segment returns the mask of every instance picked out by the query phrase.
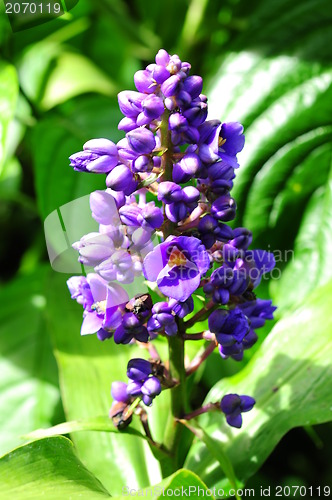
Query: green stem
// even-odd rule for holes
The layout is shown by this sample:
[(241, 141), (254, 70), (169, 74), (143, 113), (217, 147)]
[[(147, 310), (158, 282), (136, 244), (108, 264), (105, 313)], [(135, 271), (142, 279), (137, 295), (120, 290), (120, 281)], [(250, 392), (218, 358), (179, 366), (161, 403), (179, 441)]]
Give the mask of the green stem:
[[(186, 376), (184, 362), (184, 339), (182, 338), (183, 328), (183, 322), (179, 318), (178, 323), (179, 331), (177, 335), (168, 337), (169, 357), (169, 373), (171, 379), (175, 379), (179, 382), (171, 389), (171, 411), (166, 426), (164, 442), (163, 444), (174, 458), (166, 463), (161, 463), (163, 473), (168, 475), (175, 470), (181, 465), (179, 455), (180, 448), (179, 444), (183, 433), (183, 426), (179, 425), (176, 420), (182, 417), (186, 412)], [(169, 115), (169, 111), (165, 110), (160, 127), (161, 137), (161, 147), (165, 149), (162, 159), (163, 181), (172, 181), (173, 159), (172, 160), (173, 150), (170, 131), (168, 127)], [(163, 227), (163, 234), (165, 239), (174, 232), (176, 225), (166, 218)]]
[(170, 376), (178, 380), (179, 382), (175, 387), (171, 389), (171, 413), (168, 419), (165, 432), (164, 445), (174, 457), (174, 470), (181, 466), (179, 462), (179, 444), (183, 431), (183, 427), (178, 424), (176, 419), (181, 419), (186, 412), (187, 407), (186, 396), (186, 376), (184, 364), (184, 341), (180, 335), (168, 337), (169, 353), (169, 366)]

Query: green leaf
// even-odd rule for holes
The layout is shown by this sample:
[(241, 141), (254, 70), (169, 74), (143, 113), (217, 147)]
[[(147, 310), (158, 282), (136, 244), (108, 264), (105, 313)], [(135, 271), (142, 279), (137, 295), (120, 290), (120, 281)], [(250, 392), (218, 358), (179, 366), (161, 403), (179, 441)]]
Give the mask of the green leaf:
[(142, 489), (135, 490), (125, 485), (122, 488), (123, 495), (114, 497), (117, 500), (123, 500), (128, 498), (128, 496), (133, 497), (137, 496), (140, 497), (149, 497), (153, 491), (153, 498), (157, 499), (172, 496), (198, 498), (205, 495), (213, 500), (214, 498), (211, 492), (207, 492), (208, 488), (198, 476), (189, 470), (183, 469), (179, 469), (179, 470), (159, 483), (149, 487)]
[(47, 110), (75, 96), (89, 92), (96, 92), (110, 96), (115, 95), (117, 91), (115, 86), (105, 74), (90, 60), (81, 54), (68, 52), (64, 52), (57, 58), (55, 67), (48, 77), (44, 92), (40, 103), (41, 107)]
[[(236, 490), (238, 486), (236, 477), (234, 473), (233, 467), (226, 453), (224, 452), (223, 445), (218, 442), (219, 441), (213, 440), (195, 421), (194, 425), (189, 424), (187, 420), (180, 420), (179, 422), (184, 425), (197, 437), (199, 441), (203, 442), (211, 454), (218, 462), (221, 468), (225, 474), (232, 488)], [(239, 498), (236, 494), (236, 498), (239, 499)]]
[(18, 84), (16, 70), (13, 66), (4, 62), (0, 62), (0, 173), (5, 159), (5, 151), (8, 128), (13, 118), (18, 94)]
[(295, 248), (293, 257), (284, 271), (280, 279), (272, 283), (271, 288), (275, 302), (281, 310), (289, 309), (290, 304), (300, 304), (315, 286), (326, 283), (332, 276), (332, 272), (329, 259), (332, 246), (332, 176), (326, 186), (319, 189), (313, 194), (309, 202), (303, 217), (300, 229), (295, 242)]
[(84, 140), (80, 140), (68, 127), (66, 123), (62, 123), (57, 120), (44, 120), (39, 123), (35, 129), (33, 134), (33, 144), (36, 181), (36, 187), (38, 199), (38, 204), (41, 215), (44, 218), (59, 207), (65, 204), (90, 193), (93, 189), (105, 189), (105, 176), (82, 173), (75, 172), (69, 165), (69, 156), (78, 151), (82, 150)]
[(121, 432), (115, 428), (113, 422), (109, 417), (102, 416), (100, 417), (95, 417), (82, 420), (71, 421), (62, 423), (49, 428), (36, 430), (30, 433), (26, 436), (23, 436), (27, 439), (37, 439), (59, 435), (68, 434), (73, 432), (86, 431), (92, 431), (113, 432), (117, 434), (129, 434), (146, 439), (146, 436), (145, 436), (134, 428), (128, 427), (121, 431)]
[(1, 478), (0, 495), (3, 500), (15, 498), (20, 499), (33, 499), (44, 498), (57, 500), (61, 498), (77, 498), (91, 500), (111, 497), (102, 485), (85, 467), (75, 454), (72, 442), (64, 437), (56, 437), (35, 441), (12, 451), (0, 459), (0, 472)]
[[(332, 281), (319, 288), (307, 299), (306, 303), (292, 314), (279, 321), (250, 362), (242, 371), (230, 378), (218, 382), (209, 393), (206, 402), (219, 400), (227, 393), (251, 395), (256, 399), (257, 404), (251, 412), (243, 415), (243, 426), (240, 430), (231, 428), (226, 424), (224, 415), (215, 412), (202, 416), (201, 425), (211, 438), (216, 439), (224, 449), (232, 463), (237, 477), (244, 482), (257, 471), (282, 437), (291, 429), (298, 426), (318, 424), (332, 420), (332, 382), (330, 362), (332, 351), (332, 319), (330, 313), (330, 302), (332, 294)], [(184, 466), (195, 472), (211, 487), (220, 484), (220, 475), (218, 465), (204, 445), (195, 443)]]
[(20, 436), (31, 431), (37, 427), (52, 425), (59, 409), (60, 399), (56, 365), (46, 328), (45, 316), (46, 300), (43, 287), (43, 281), (45, 277), (45, 270), (41, 269), (38, 273), (20, 278), (3, 287), (0, 291), (1, 310), (0, 315), (0, 368), (1, 372), (0, 389), (1, 403), (0, 426), (0, 454), (22, 443)]
[[(107, 416), (112, 402), (110, 393), (111, 383), (116, 380), (126, 380), (126, 367), (130, 357), (145, 356), (143, 351), (132, 346), (115, 345), (112, 339), (101, 343), (94, 335), (80, 337), (80, 330), (82, 315), (82, 308), (70, 300), (64, 277), (53, 273), (50, 278), (48, 290), (48, 304), (49, 324), (55, 346), (55, 353), (59, 367), (62, 398), (67, 420), (86, 420), (98, 414)], [(159, 464), (153, 456), (146, 442), (139, 437), (120, 433), (98, 432), (80, 432), (72, 435), (79, 457), (113, 494), (119, 494), (123, 485), (128, 485), (133, 488), (143, 487), (161, 479)]]
[[(62, 108), (63, 118), (46, 118), (40, 121), (33, 131), (32, 142), (32, 148), (34, 164), (36, 189), (39, 209), (43, 220), (52, 212), (63, 205), (84, 196), (97, 189), (105, 189), (105, 175), (79, 172), (75, 172), (69, 165), (69, 156), (83, 149), (83, 144), (91, 138), (102, 137), (109, 138), (115, 142), (121, 138), (123, 134), (116, 130), (120, 114), (116, 101), (108, 99), (102, 96), (91, 96), (82, 100), (68, 101)], [(89, 231), (89, 221), (87, 227), (85, 233)]]

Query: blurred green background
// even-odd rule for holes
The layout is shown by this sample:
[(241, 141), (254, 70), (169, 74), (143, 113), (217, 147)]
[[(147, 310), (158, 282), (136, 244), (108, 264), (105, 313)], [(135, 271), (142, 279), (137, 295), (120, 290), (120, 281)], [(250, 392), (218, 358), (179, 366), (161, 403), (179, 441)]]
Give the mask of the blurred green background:
[[(110, 405), (110, 380), (124, 376), (126, 353), (120, 352), (118, 365), (110, 366), (114, 346), (78, 336), (82, 310), (71, 302), (65, 284), (68, 276), (51, 271), (45, 244), (43, 224), (47, 216), (62, 205), (104, 187), (104, 177), (72, 172), (67, 157), (80, 149), (89, 138), (106, 137), (116, 142), (123, 136), (116, 128), (121, 115), (117, 105), (117, 92), (133, 88), (133, 73), (151, 62), (161, 47), (192, 64), (192, 74), (200, 74), (205, 81), (203, 90), (209, 99), (209, 116), (224, 121), (241, 121), (245, 127), (246, 147), (239, 157), (241, 167), (237, 173), (233, 195), (238, 205), (237, 226), (248, 226), (254, 233), (254, 246), (278, 252), (276, 280), (260, 285), (260, 297), (271, 297), (278, 307), (277, 320), (311, 301), (310, 294), (331, 280), (332, 222), (331, 155), (332, 121), (332, 3), (327, 0), (254, 0), (250, 2), (243, 0), (80, 0), (76, 6), (62, 17), (29, 29), (13, 33), (2, 4), (0, 18), (0, 219), (2, 234), (0, 242), (1, 354), (0, 411), (0, 450), (3, 454), (22, 442), (19, 436), (36, 428), (55, 424), (65, 419), (91, 415)], [(317, 417), (286, 433), (264, 464), (247, 482), (248, 488), (263, 485), (326, 485), (332, 476), (331, 462), (332, 432), (330, 422), (312, 427), (312, 423), (328, 422), (325, 409), (317, 405)], [(217, 355), (212, 356), (204, 372), (199, 375), (201, 392), (197, 391), (194, 402), (201, 402), (201, 395), (222, 377), (234, 374), (253, 356), (251, 351), (242, 364), (229, 361), (222, 366)], [(93, 447), (101, 462), (110, 442), (97, 443), (91, 434), (75, 440), (84, 463), (91, 465)], [(324, 329), (326, 357), (331, 353), (331, 323), (327, 307), (327, 317), (315, 319), (305, 335), (314, 342)], [(330, 374), (327, 368), (317, 374), (332, 389)], [(265, 327), (254, 350), (258, 351), (272, 324)], [(137, 451), (137, 447), (125, 436), (123, 447)], [(144, 485), (151, 475), (144, 471), (136, 482)], [(331, 287), (319, 299), (331, 304)], [(125, 448), (117, 458), (118, 463), (127, 459)], [(302, 384), (310, 386), (310, 373), (306, 373)], [(138, 453), (132, 464), (133, 471), (141, 459)], [(293, 340), (294, 344), (303, 342), (300, 337)], [(323, 403), (332, 407), (332, 399)]]

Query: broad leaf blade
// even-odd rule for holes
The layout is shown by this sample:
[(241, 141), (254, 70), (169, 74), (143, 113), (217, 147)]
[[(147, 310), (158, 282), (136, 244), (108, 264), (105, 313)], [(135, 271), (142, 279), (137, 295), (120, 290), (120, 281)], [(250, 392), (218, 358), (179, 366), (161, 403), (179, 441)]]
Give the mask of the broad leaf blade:
[(41, 426), (50, 426), (54, 421), (55, 416), (59, 410), (60, 396), (58, 384), (57, 369), (46, 327), (45, 317), (46, 299), (44, 295), (43, 284), (45, 277), (45, 270), (41, 269), (38, 273), (17, 279), (1, 289), (0, 294), (1, 311), (0, 316), (0, 369), (1, 373), (0, 388), (1, 407), (0, 422), (1, 431), (0, 436), (0, 454), (22, 443), (19, 436)]
[(84, 431), (93, 431), (110, 432), (118, 434), (129, 434), (146, 439), (146, 437), (138, 431), (130, 426), (121, 431), (117, 430), (109, 417), (104, 417), (95, 417), (82, 420), (70, 421), (55, 425), (55, 426), (43, 429), (38, 429), (25, 436), (28, 439), (38, 439), (77, 432)]
[(134, 489), (131, 490), (128, 486), (124, 486), (122, 489), (123, 496), (119, 496), (113, 497), (117, 500), (123, 500), (128, 498), (129, 494), (131, 498), (136, 496), (141, 497), (151, 496), (151, 492), (153, 491), (155, 499), (165, 498), (165, 496), (175, 496), (185, 498), (185, 497), (196, 498), (205, 495), (213, 500), (214, 498), (211, 492), (209, 494), (207, 487), (201, 479), (195, 474), (189, 470), (183, 469), (179, 469), (179, 470), (159, 483), (152, 486), (134, 491)]
[(0, 459), (0, 474), (1, 478), (0, 489), (0, 496), (3, 500), (15, 498), (20, 499), (31, 499), (46, 498), (50, 500), (57, 500), (61, 498), (82, 499), (91, 500), (111, 497), (102, 485), (85, 467), (75, 454), (71, 441), (62, 437), (56, 437), (33, 442), (12, 451)]
[(0, 173), (5, 157), (5, 149), (7, 133), (10, 122), (13, 118), (18, 94), (18, 83), (15, 67), (2, 61), (0, 64)]

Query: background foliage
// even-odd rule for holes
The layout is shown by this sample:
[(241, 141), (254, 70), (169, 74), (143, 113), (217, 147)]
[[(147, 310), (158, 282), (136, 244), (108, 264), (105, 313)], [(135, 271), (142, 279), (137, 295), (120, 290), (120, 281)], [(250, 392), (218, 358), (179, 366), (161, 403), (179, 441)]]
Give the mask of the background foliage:
[[(0, 448), (2, 454), (23, 443), (22, 434), (64, 421), (106, 415), (111, 402), (109, 393), (111, 381), (125, 376), (125, 364), (134, 351), (80, 336), (81, 309), (71, 301), (64, 282), (69, 276), (51, 270), (46, 251), (43, 228), (46, 217), (61, 206), (105, 185), (103, 177), (75, 173), (68, 166), (68, 155), (80, 150), (84, 142), (93, 137), (106, 137), (117, 142), (123, 135), (116, 129), (120, 117), (116, 95), (122, 89), (133, 89), (133, 73), (153, 60), (155, 53), (162, 47), (191, 62), (194, 73), (203, 75), (211, 118), (242, 121), (246, 132), (246, 147), (239, 157), (240, 165), (233, 193), (238, 205), (237, 225), (245, 225), (254, 232), (254, 246), (274, 251), (280, 256), (274, 280), (261, 284), (261, 296), (271, 297), (278, 306), (277, 325), (266, 339), (271, 325), (264, 327), (258, 343), (242, 363), (222, 362), (217, 354), (211, 356), (204, 370), (195, 375), (192, 403), (198, 406), (207, 390), (212, 401), (229, 390), (256, 396), (258, 408), (246, 417), (242, 431), (226, 429), (222, 416), (213, 415), (201, 420), (208, 437), (195, 442), (184, 465), (188, 469), (168, 478), (168, 484), (201, 484), (230, 486), (234, 469), (238, 482), (252, 488), (270, 484), (325, 485), (332, 473), (328, 460), (331, 447), (332, 394), (331, 371), (332, 329), (329, 304), (331, 300), (332, 198), (331, 156), (332, 117), (332, 4), (327, 0), (251, 0), (164, 0), (158, 2), (135, 0), (82, 0), (65, 16), (27, 30), (13, 33), (3, 11), (0, 15), (0, 216), (2, 235), (0, 243), (1, 271), (0, 304), (1, 425)], [(121, 486), (144, 487), (162, 480), (158, 463), (144, 440), (139, 436), (102, 432), (83, 431), (71, 435), (76, 452), (68, 440), (54, 436), (17, 449), (0, 461), (6, 479), (1, 497), (34, 498), (42, 487), (46, 493), (56, 481), (64, 494), (96, 499), (121, 493)], [(156, 400), (150, 418), (156, 439), (162, 435), (169, 404), (167, 393)], [(211, 453), (208, 436), (216, 438), (220, 453)], [(31, 481), (31, 491), (23, 488), (17, 477)], [(39, 466), (46, 481), (40, 483)], [(62, 471), (57, 468), (62, 460), (66, 465)]]

